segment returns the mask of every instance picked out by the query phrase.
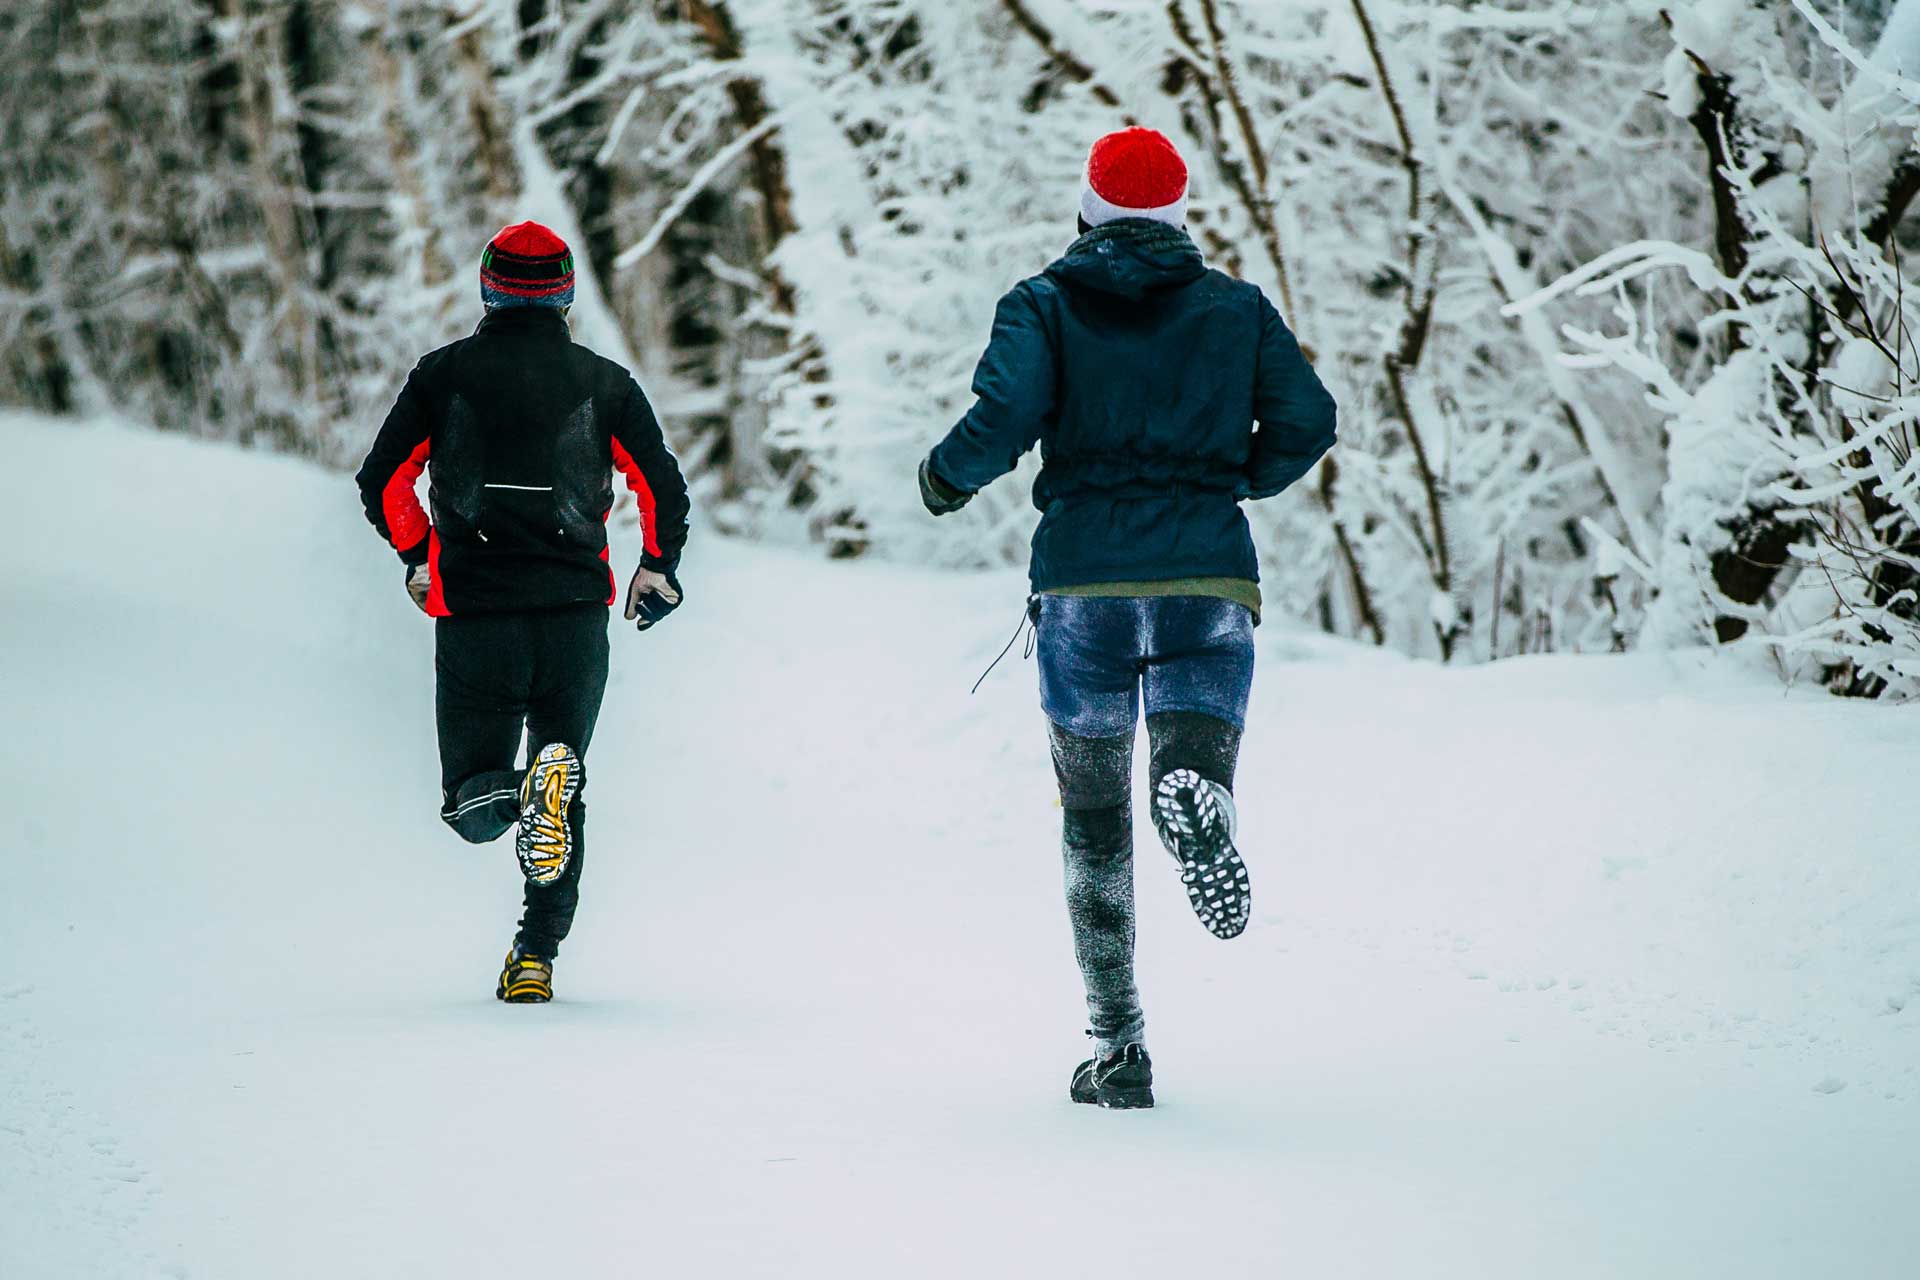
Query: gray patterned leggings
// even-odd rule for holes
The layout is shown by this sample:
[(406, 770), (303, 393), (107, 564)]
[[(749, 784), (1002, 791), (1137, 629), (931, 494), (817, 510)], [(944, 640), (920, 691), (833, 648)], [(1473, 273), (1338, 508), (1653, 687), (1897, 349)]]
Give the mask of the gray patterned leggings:
[[(1131, 803), (1133, 733), (1093, 738), (1078, 736), (1050, 723), (1053, 758), (1062, 798), (1066, 895), (1078, 961), (1086, 988), (1091, 1029), (1102, 1054), (1144, 1038), (1144, 1021), (1134, 977), (1135, 922)], [(1151, 783), (1156, 786), (1171, 769), (1190, 768), (1231, 790), (1241, 734), (1233, 724), (1198, 712), (1167, 712), (1148, 716)]]

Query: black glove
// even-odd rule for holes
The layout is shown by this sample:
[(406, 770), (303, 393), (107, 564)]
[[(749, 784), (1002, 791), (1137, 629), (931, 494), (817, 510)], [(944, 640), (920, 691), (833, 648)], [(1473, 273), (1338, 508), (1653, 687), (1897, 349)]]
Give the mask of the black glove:
[(651, 569), (643, 563), (636, 570), (628, 588), (625, 619), (636, 622), (637, 629), (644, 631), (668, 616), (683, 601), (683, 593), (674, 571)]
[(923, 503), (931, 515), (940, 516), (957, 511), (969, 503), (974, 495), (954, 488), (932, 471), (930, 457), (921, 462), (918, 472), (919, 487)]

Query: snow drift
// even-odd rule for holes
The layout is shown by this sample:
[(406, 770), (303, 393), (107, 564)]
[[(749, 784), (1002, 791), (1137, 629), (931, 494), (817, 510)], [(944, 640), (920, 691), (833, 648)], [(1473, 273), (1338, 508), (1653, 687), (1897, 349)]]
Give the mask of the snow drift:
[(1194, 926), (1171, 868), (1144, 838), (1139, 856), (1142, 978), (1162, 1105), (1148, 1114), (1098, 1114), (1064, 1100), (1083, 1025), (1060, 892), (1051, 780), (1028, 667), (965, 691), (1019, 614), (1018, 576), (918, 573), (696, 539), (684, 571), (690, 603), (652, 636), (616, 626), (615, 674), (596, 744), (593, 859), (552, 1007), (502, 1008), (490, 996), (518, 896), (508, 847), (465, 847), (437, 823), (428, 632), (343, 478), (290, 462), (128, 429), (0, 418), (0, 690), (10, 797), (0, 898), (0, 1274), (14, 1280), (85, 1277), (1150, 1275), (1428, 1277), (1910, 1277), (1920, 1243), (1920, 874), (1904, 800), (1920, 759), (1910, 711), (1838, 702), (1694, 657), (1526, 659), (1458, 673), (1266, 627), (1240, 797), (1257, 911), (1247, 936), (1224, 946)]

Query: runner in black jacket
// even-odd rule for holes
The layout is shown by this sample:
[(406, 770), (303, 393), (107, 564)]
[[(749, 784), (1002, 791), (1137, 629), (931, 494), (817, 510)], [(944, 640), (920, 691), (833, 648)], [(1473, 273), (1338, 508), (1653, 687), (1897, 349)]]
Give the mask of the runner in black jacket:
[[(443, 781), (443, 819), (470, 842), (492, 841), (518, 821), (517, 851), (526, 880), (525, 914), (496, 991), (502, 1000), (536, 1003), (551, 998), (551, 960), (573, 923), (584, 852), (584, 758), (605, 689), (608, 656), (606, 609), (618, 596), (605, 533), (616, 469), (637, 497), (645, 549), (627, 590), (626, 617), (646, 630), (681, 602), (677, 568), (689, 525), (686, 485), (644, 393), (626, 370), (571, 341), (565, 314), (574, 297), (574, 263), (565, 243), (544, 226), (525, 222), (502, 230), (483, 254), (481, 280), (487, 314), (473, 335), (426, 355), (411, 373), (357, 477), (369, 521), (399, 552), (415, 604), (436, 620), (437, 718)], [(415, 482), (430, 468), (431, 519), (415, 497)], [(527, 741), (527, 769), (513, 767), (523, 731)]]

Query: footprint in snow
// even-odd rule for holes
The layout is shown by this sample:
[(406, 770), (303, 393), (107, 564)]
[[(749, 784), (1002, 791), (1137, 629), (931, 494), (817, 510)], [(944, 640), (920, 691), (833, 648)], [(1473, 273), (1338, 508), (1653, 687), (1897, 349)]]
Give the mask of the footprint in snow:
[(1847, 1086), (1847, 1082), (1839, 1077), (1829, 1076), (1822, 1079), (1813, 1085), (1813, 1091), (1818, 1093), (1831, 1095), (1844, 1090)]

